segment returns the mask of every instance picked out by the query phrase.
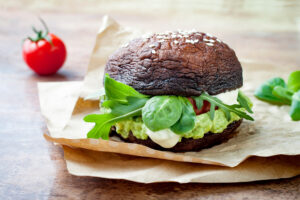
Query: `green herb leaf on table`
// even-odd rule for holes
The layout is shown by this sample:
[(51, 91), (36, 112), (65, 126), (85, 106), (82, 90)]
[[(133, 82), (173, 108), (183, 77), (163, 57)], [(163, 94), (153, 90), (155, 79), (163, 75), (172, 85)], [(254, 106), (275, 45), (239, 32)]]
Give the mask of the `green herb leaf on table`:
[(288, 89), (281, 86), (275, 86), (273, 89), (272, 94), (280, 99), (281, 99), (281, 100), (283, 104), (287, 104), (290, 105), (292, 100), (293, 92), (289, 91)]
[(296, 121), (300, 120), (300, 89), (299, 91), (293, 94), (292, 98), (292, 102), (291, 106), (290, 111), (289, 113), (292, 119), (292, 120)]
[(259, 99), (270, 103), (277, 104), (284, 104), (284, 102), (279, 98), (275, 96), (274, 96), (272, 92), (274, 87), (279, 86), (283, 86), (281, 87), (286, 88), (286, 84), (284, 80), (282, 78), (278, 77), (276, 77), (268, 80), (259, 87), (255, 92), (255, 96)]
[(143, 121), (148, 128), (152, 131), (157, 131), (171, 127), (174, 124), (178, 121), (181, 116), (182, 110), (182, 104), (178, 97), (174, 96), (154, 96), (148, 100), (142, 110), (142, 117)]
[(300, 119), (300, 106), (299, 99), (300, 93), (299, 95), (300, 87), (300, 71), (293, 71), (289, 76), (287, 86), (285, 83), (283, 79), (278, 77), (270, 79), (264, 83), (255, 91), (255, 95), (258, 99), (269, 102), (269, 103), (278, 104), (284, 104), (291, 105), (290, 111), (289, 113), (292, 119), (296, 121)]
[(173, 125), (170, 128), (173, 132), (180, 135), (186, 133), (190, 131), (194, 128), (195, 125), (196, 115), (192, 105), (189, 100), (185, 97), (178, 97), (180, 100), (182, 104), (182, 113), (180, 119)]
[(291, 91), (296, 92), (300, 90), (300, 71), (296, 71), (292, 72), (289, 76), (287, 86)]

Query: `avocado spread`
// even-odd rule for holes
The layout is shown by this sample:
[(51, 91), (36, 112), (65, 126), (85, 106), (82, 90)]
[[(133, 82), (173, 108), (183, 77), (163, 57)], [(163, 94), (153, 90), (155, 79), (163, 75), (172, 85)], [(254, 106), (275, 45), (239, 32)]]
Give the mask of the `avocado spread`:
[[(214, 120), (211, 120), (208, 114), (208, 113), (201, 114), (197, 116), (196, 117), (195, 125), (194, 129), (189, 132), (182, 135), (182, 137), (187, 138), (189, 138), (198, 139), (203, 137), (205, 133), (209, 132), (216, 133), (221, 133), (228, 125), (234, 121), (240, 120), (240, 117), (233, 113), (231, 113), (231, 120), (229, 121), (228, 122), (223, 111), (221, 110), (216, 110)], [(130, 131), (132, 132), (132, 133), (136, 138), (145, 140), (149, 137), (146, 133), (146, 127), (144, 123), (143, 122), (141, 117), (136, 117), (138, 118), (134, 118), (121, 121), (115, 124), (116, 130), (116, 132), (122, 136), (123, 138), (127, 138)]]

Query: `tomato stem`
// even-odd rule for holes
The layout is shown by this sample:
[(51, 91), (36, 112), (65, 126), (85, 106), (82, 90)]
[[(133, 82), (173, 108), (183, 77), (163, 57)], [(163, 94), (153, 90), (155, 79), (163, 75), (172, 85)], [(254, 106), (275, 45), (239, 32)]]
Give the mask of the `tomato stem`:
[(33, 25), (32, 28), (33, 32), (36, 34), (36, 38), (28, 37), (26, 38), (32, 41), (33, 42), (39, 42), (37, 41), (42, 40), (44, 39), (48, 41), (51, 45), (52, 47), (53, 45), (53, 43), (50, 37), (48, 36), (49, 30), (46, 23), (45, 22), (40, 16), (39, 19), (43, 26), (45, 30), (45, 32), (44, 34), (42, 30), (37, 30)]
[(46, 35), (48, 35), (49, 31), (49, 30), (46, 23), (45, 22), (40, 16), (39, 19), (43, 25), (46, 31)]

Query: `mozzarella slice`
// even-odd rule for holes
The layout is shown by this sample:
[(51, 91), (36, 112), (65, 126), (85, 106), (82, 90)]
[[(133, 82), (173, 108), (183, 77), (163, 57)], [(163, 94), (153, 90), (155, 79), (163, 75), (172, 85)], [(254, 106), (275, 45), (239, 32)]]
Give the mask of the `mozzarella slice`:
[(180, 136), (176, 134), (169, 129), (165, 129), (158, 131), (154, 132), (149, 129), (146, 126), (146, 134), (150, 137), (152, 141), (165, 148), (171, 148), (175, 146), (179, 141), (180, 140)]

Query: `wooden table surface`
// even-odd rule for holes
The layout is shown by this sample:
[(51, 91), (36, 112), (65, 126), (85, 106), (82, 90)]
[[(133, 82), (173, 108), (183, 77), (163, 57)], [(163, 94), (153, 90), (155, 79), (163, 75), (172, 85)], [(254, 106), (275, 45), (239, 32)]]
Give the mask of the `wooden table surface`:
[[(296, 1), (273, 1), (268, 3), (260, 1), (241, 1), (236, 4), (232, 1), (166, 1), (160, 5), (158, 1), (149, 1), (142, 3), (136, 0), (127, 5), (121, 0), (105, 3), (93, 0), (89, 1), (63, 1), (53, 0), (43, 4), (33, 0), (19, 1), (8, 1), (0, 0), (0, 121), (0, 199), (151, 199), (300, 199), (300, 177), (282, 180), (277, 180), (248, 183), (224, 184), (182, 184), (172, 183), (142, 184), (119, 180), (113, 180), (89, 177), (78, 177), (68, 174), (63, 157), (63, 152), (61, 148), (45, 141), (42, 135), (47, 129), (44, 121), (40, 113), (37, 90), (37, 81), (61, 81), (82, 80), (86, 69), (96, 33), (100, 25), (102, 16), (107, 13), (111, 15), (123, 24), (140, 29), (145, 29), (154, 31), (193, 28), (216, 35), (229, 44), (234, 49), (241, 60), (253, 60), (285, 66), (290, 65), (300, 66), (300, 11)], [(61, 37), (65, 41), (68, 51), (68, 57), (64, 67), (57, 75), (50, 77), (39, 77), (32, 73), (23, 62), (21, 55), (22, 39), (30, 33), (31, 24), (39, 24), (35, 17), (39, 14), (46, 20), (51, 30)]]

